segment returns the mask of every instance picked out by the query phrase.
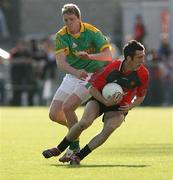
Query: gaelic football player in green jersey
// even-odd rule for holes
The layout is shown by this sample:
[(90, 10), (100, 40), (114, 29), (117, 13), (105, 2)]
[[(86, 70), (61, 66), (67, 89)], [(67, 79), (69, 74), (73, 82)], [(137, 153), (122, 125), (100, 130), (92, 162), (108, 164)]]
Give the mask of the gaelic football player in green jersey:
[[(81, 21), (81, 14), (79, 9), (77, 5), (73, 4), (65, 4), (62, 9), (62, 14), (65, 26), (57, 32), (56, 37), (56, 59), (58, 67), (66, 71), (67, 73), (58, 89), (57, 90), (50, 106), (50, 111), (49, 116), (51, 120), (63, 125), (70, 129), (78, 120), (75, 111), (78, 106), (86, 99), (90, 96), (87, 88), (86, 90), (85, 84), (87, 83), (87, 79), (91, 76), (92, 73), (98, 70), (104, 66), (109, 62), (112, 61), (112, 57), (109, 44), (102, 32), (95, 27), (89, 24), (85, 23)], [(59, 159), (62, 162), (66, 162), (70, 161), (70, 155), (79, 148), (79, 139), (70, 144), (69, 151), (68, 149), (64, 156)], [(43, 153), (44, 157), (48, 158), (56, 155), (56, 147), (54, 148), (45, 150)]]

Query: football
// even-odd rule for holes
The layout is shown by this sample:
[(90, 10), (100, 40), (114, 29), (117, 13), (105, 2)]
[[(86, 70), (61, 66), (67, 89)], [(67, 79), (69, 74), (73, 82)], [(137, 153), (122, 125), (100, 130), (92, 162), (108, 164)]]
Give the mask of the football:
[(114, 95), (115, 95), (115, 98), (119, 93), (123, 94), (123, 90), (121, 86), (119, 84), (115, 83), (110, 83), (106, 84), (102, 90), (102, 94), (105, 99), (109, 99), (110, 98)]

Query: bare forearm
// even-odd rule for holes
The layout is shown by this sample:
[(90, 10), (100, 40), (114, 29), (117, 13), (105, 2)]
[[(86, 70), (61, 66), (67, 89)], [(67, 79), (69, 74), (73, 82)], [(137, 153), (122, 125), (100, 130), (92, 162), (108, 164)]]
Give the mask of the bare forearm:
[(112, 56), (107, 53), (101, 53), (103, 54), (100, 53), (98, 54), (90, 54), (89, 57), (91, 60), (104, 61), (112, 61)]
[(89, 59), (93, 60), (102, 61), (112, 61), (112, 55), (109, 49), (108, 48), (106, 49), (101, 52), (97, 54), (89, 54)]
[(77, 72), (78, 70), (69, 65), (66, 61), (66, 54), (63, 52), (59, 52), (61, 53), (56, 54), (56, 61), (58, 68), (62, 69), (63, 70), (66, 72), (75, 76), (77, 75)]
[(104, 104), (105, 102), (105, 100), (102, 95), (97, 89), (92, 86), (89, 88), (89, 90), (90, 94), (96, 99), (102, 103)]
[(77, 70), (65, 62), (58, 60), (56, 60), (58, 68), (59, 68), (70, 74), (75, 75), (76, 75), (76, 72)]
[(108, 49), (110, 48), (105, 48), (102, 52), (95, 54), (88, 54), (88, 53), (84, 51), (76, 52), (76, 56), (86, 59), (100, 61), (107, 61), (105, 62), (110, 61), (112, 61), (112, 55), (110, 50)]

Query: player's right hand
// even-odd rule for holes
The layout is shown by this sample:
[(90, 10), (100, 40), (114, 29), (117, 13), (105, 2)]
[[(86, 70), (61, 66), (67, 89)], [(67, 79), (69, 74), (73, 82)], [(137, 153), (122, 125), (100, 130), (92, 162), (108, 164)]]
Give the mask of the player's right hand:
[(88, 74), (85, 70), (81, 69), (82, 70), (77, 70), (76, 75), (77, 78), (83, 80), (85, 80), (88, 76)]
[(115, 104), (114, 100), (115, 99), (111, 98), (106, 100), (105, 101), (104, 105), (109, 107), (110, 106), (116, 105)]
[(123, 94), (119, 93), (120, 94), (114, 95), (108, 99), (106, 100), (104, 104), (109, 107), (110, 106), (112, 106), (118, 104), (123, 98)]
[(118, 93), (117, 94), (113, 96), (115, 104), (116, 104), (120, 103), (123, 98), (123, 95), (125, 94)]

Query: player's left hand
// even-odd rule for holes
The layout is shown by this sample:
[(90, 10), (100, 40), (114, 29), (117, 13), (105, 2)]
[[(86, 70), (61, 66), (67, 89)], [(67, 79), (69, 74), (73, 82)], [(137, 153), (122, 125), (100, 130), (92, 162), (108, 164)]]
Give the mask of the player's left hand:
[(121, 106), (117, 109), (120, 111), (124, 113), (129, 112), (127, 111), (131, 110), (131, 106), (128, 104)]
[(119, 93), (118, 94), (114, 94), (113, 96), (106, 100), (106, 102), (104, 104), (109, 107), (110, 106), (112, 106), (119, 103), (123, 98), (123, 94)]
[(117, 94), (113, 95), (113, 97), (115, 104), (116, 104), (120, 103), (123, 98), (123, 94), (119, 93), (115, 93)]

